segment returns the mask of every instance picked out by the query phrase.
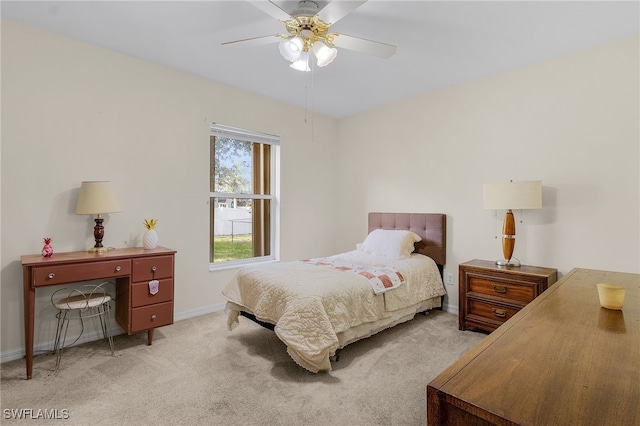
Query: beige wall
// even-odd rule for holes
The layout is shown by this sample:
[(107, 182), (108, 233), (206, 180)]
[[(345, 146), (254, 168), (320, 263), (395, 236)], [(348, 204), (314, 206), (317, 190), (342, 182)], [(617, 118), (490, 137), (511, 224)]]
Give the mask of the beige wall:
[[(494, 259), (500, 256), (500, 241), (494, 239), (503, 217), (482, 209), (482, 183), (507, 180), (542, 179), (544, 187), (544, 210), (516, 212), (518, 235), (515, 255), (525, 263), (556, 267), (564, 274), (574, 266), (639, 272), (639, 179), (638, 38), (631, 39), (433, 93), (338, 121), (315, 115), (313, 129), (304, 123), (305, 111), (219, 84), (4, 20), (2, 24), (2, 107), (1, 350), (4, 360), (22, 355), (23, 336), (20, 255), (39, 252), (43, 236), (52, 236), (55, 251), (83, 250), (92, 245), (90, 217), (74, 215), (74, 205), (81, 180), (102, 179), (112, 180), (124, 211), (107, 218), (105, 244), (116, 247), (140, 245), (144, 218), (157, 217), (161, 244), (178, 250), (176, 269), (176, 319), (180, 319), (222, 307), (219, 291), (233, 271), (208, 272), (208, 126), (211, 121), (281, 135), (282, 259), (286, 260), (350, 250), (365, 237), (367, 211), (443, 212), (448, 214), (448, 259), (446, 273), (453, 274), (457, 285), (457, 264), (472, 258)], [(36, 315), (36, 345), (52, 341), (53, 314), (46, 289), (38, 292)], [(451, 311), (457, 310), (457, 286), (447, 286)]]
[[(516, 180), (543, 180), (543, 210), (516, 211), (517, 231), (515, 255), (526, 264), (554, 267), (564, 274), (574, 267), (640, 272), (639, 151), (639, 37), (633, 37), (582, 52), (425, 95), (341, 120), (339, 133), (341, 181), (350, 183), (344, 194), (342, 217), (347, 223), (357, 224), (368, 211), (445, 212), (448, 216), (448, 254), (446, 272), (453, 274), (455, 286), (447, 286), (450, 305), (457, 307), (457, 264), (475, 258), (494, 260), (501, 257), (501, 242), (493, 237), (500, 233), (504, 213), (482, 209), (482, 183)], [(366, 228), (350, 226), (342, 236), (338, 249), (348, 248), (353, 240), (361, 239)]]
[[(304, 123), (305, 111), (220, 84), (38, 30), (14, 22), (2, 20), (2, 229), (1, 350), (4, 358), (22, 355), (23, 340), (21, 255), (40, 252), (43, 237), (52, 237), (55, 252), (85, 250), (92, 246), (92, 218), (73, 214), (81, 180), (111, 180), (124, 212), (108, 215), (105, 221), (105, 245), (114, 247), (141, 246), (144, 218), (156, 217), (160, 244), (177, 250), (175, 308), (177, 319), (220, 308), (224, 303), (219, 293), (233, 271), (208, 272), (209, 190), (209, 125), (212, 121), (281, 136), (281, 258), (286, 260), (333, 252), (333, 242), (325, 229), (334, 222), (332, 200), (337, 181), (333, 169), (325, 166), (333, 161), (337, 139), (337, 120), (315, 115), (313, 126)], [(50, 306), (48, 288), (37, 292), (35, 346), (53, 341), (54, 312)]]

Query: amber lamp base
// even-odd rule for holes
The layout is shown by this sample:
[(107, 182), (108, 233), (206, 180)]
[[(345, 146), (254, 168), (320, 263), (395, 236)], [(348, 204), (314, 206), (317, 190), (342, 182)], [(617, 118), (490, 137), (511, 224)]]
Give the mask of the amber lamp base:
[(506, 212), (503, 224), (502, 246), (504, 259), (495, 261), (497, 266), (507, 266), (518, 267), (522, 265), (519, 260), (512, 257), (515, 246), (515, 222), (513, 213), (511, 209)]

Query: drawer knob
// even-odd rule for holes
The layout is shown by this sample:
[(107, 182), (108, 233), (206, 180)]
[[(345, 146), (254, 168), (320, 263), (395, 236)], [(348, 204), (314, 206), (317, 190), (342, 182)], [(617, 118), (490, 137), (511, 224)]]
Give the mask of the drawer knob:
[(498, 285), (493, 285), (493, 290), (497, 293), (505, 293), (507, 292), (507, 288), (506, 286)]
[(502, 318), (506, 317), (506, 310), (502, 309), (498, 309), (494, 308), (492, 310), (494, 315), (498, 317)]
[(53, 279), (55, 276), (55, 274), (53, 273), (49, 273), (48, 276), (49, 279)]
[(122, 267), (121, 269), (121, 266), (116, 266), (115, 271), (117, 272), (121, 271)]
[(154, 265), (151, 269), (152, 272), (155, 272), (157, 269), (156, 265), (155, 267)]
[(151, 320), (155, 320), (156, 319), (156, 315), (154, 313), (151, 317)]

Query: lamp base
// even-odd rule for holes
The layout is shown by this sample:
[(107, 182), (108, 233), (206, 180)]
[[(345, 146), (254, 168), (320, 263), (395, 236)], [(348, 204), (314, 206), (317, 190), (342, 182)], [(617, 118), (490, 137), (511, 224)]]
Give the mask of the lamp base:
[(99, 254), (105, 253), (109, 251), (109, 248), (107, 247), (93, 247), (87, 251), (90, 253), (94, 253)]
[(513, 259), (508, 260), (504, 259), (495, 261), (496, 265), (501, 266), (521, 267), (521, 262), (517, 259), (511, 258)]

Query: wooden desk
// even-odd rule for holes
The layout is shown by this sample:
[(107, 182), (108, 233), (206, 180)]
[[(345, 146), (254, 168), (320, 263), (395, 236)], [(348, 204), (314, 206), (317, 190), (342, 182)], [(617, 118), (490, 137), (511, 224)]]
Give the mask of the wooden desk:
[[(26, 372), (27, 379), (32, 379), (33, 359), (35, 294), (36, 288), (66, 284), (83, 281), (116, 279), (116, 320), (129, 335), (143, 330), (148, 332), (148, 345), (152, 344), (154, 328), (173, 323), (173, 302), (174, 260), (176, 251), (162, 247), (151, 250), (136, 248), (114, 249), (102, 254), (83, 252), (56, 253), (51, 257), (45, 258), (40, 255), (26, 255), (21, 257), (23, 271)], [(160, 281), (158, 294), (150, 295), (148, 291), (148, 282), (154, 278)]]
[[(427, 425), (587, 425), (640, 425), (640, 275), (584, 269), (574, 269), (519, 312), (427, 385)], [(618, 283), (627, 289), (623, 311), (612, 311), (600, 307), (596, 284), (600, 282)]]

